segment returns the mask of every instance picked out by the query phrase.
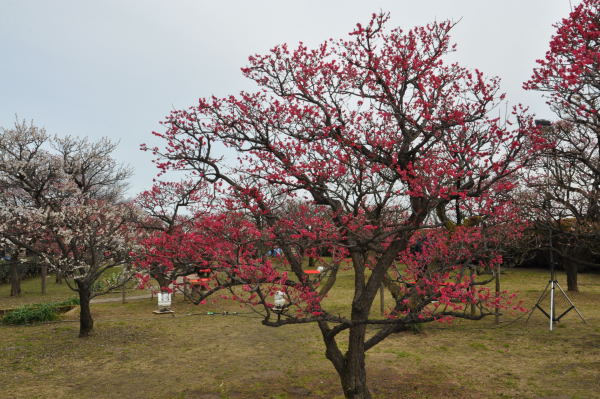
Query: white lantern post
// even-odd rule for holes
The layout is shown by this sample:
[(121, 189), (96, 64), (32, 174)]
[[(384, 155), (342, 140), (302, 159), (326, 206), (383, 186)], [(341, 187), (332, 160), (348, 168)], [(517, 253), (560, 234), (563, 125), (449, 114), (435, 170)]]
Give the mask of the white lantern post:
[(274, 296), (274, 306), (273, 310), (277, 312), (281, 312), (286, 303), (285, 294), (283, 291), (277, 291)]
[(170, 309), (171, 304), (172, 302), (171, 297), (171, 293), (165, 292), (159, 292), (157, 296), (158, 302), (158, 310), (153, 311), (153, 313), (158, 314), (170, 314), (174, 313), (174, 311)]

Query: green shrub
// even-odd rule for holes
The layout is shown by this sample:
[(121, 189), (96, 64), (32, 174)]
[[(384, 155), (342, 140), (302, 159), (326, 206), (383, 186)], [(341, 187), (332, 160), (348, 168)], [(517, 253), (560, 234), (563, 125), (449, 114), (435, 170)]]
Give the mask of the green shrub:
[(29, 324), (35, 322), (42, 322), (55, 320), (57, 319), (60, 308), (79, 305), (79, 297), (72, 297), (72, 298), (59, 302), (54, 302), (38, 304), (25, 305), (14, 310), (9, 311), (2, 319), (2, 323), (7, 324), (16, 325)]
[(7, 324), (18, 325), (27, 324), (35, 322), (42, 322), (54, 320), (58, 319), (58, 313), (56, 304), (52, 303), (48, 303), (44, 304), (25, 305), (9, 312), (2, 318), (2, 323)]
[(79, 305), (80, 303), (80, 301), (78, 297), (73, 297), (71, 298), (60, 302), (52, 303), (57, 307), (70, 306), (75, 305)]

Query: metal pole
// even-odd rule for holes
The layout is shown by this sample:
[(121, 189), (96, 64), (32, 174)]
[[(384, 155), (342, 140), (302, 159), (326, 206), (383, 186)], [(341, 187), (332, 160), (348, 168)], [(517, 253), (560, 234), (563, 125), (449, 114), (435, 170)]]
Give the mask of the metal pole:
[[(553, 329), (553, 324), (555, 316), (554, 304), (555, 278), (553, 252), (552, 229), (549, 223), (548, 228), (549, 257), (550, 268), (551, 274), (550, 282), (551, 286), (550, 297), (550, 303), (549, 330), (552, 331)], [(546, 157), (547, 169), (546, 184), (548, 200), (548, 207), (550, 211), (551, 205), (549, 194), (550, 186), (550, 158), (548, 153)]]
[(546, 293), (547, 290), (550, 285), (550, 280), (545, 287), (542, 293), (535, 304), (530, 311), (526, 321), (527, 324), (532, 315), (534, 310), (537, 308), (541, 310), (544, 314), (545, 313), (541, 307), (539, 305), (545, 297)]
[(553, 331), (553, 323), (555, 314), (554, 305), (554, 295), (555, 287), (554, 280), (552, 280), (550, 284), (551, 284), (550, 301), (550, 318), (549, 316), (550, 322), (550, 331)]
[(558, 283), (558, 281), (556, 284), (566, 299), (579, 316), (582, 321), (587, 324), (586, 320), (584, 318), (577, 308), (571, 300), (566, 293)]
[(551, 276), (550, 282), (551, 286), (550, 297), (550, 313), (549, 311), (550, 326), (549, 330), (553, 332), (553, 324), (555, 320), (555, 289), (556, 279), (554, 265), (553, 247), (552, 232), (550, 226), (548, 230), (549, 234), (549, 256)]

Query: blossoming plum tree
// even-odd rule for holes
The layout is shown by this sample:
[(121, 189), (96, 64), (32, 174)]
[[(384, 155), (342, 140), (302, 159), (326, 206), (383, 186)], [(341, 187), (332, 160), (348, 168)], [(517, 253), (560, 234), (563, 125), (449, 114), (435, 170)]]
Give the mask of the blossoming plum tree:
[[(124, 180), (130, 173), (121, 167), (110, 157), (115, 145), (106, 139), (95, 143), (73, 138), (53, 138), (32, 124), (17, 122), (14, 129), (4, 129), (0, 138), (0, 182), (2, 206), (0, 210), (0, 234), (2, 239), (36, 254), (52, 268), (63, 275), (68, 286), (79, 294), (80, 304), (80, 337), (88, 336), (93, 327), (93, 320), (90, 310), (90, 299), (125, 283), (130, 275), (128, 264), (137, 241), (137, 230), (131, 223), (135, 214), (134, 209), (130, 204), (119, 202)], [(106, 273), (112, 269), (120, 271), (108, 278)]]
[[(452, 317), (480, 318), (494, 312), (490, 309), (511, 299), (490, 294), (486, 288), (475, 284), (475, 277), (464, 268), (475, 262), (486, 268), (502, 260), (490, 250), (474, 259), (474, 248), (481, 248), (481, 225), (476, 223), (455, 228), (450, 236), (436, 215), (459, 199), (461, 213), (498, 225), (512, 218), (504, 195), (515, 187), (514, 175), (528, 163), (545, 143), (526, 111), (516, 106), (507, 121), (492, 114), (505, 97), (499, 93), (498, 78), (486, 79), (482, 73), (444, 62), (444, 57), (454, 49), (449, 37), (453, 22), (435, 23), (405, 31), (385, 28), (389, 15), (377, 14), (365, 25), (358, 24), (346, 39), (328, 40), (313, 50), (301, 43), (294, 50), (285, 44), (274, 47), (268, 54), (251, 56), (242, 73), (257, 84), (260, 90), (222, 98), (203, 98), (191, 108), (173, 111), (164, 121), (165, 131), (154, 133), (164, 140), (164, 147), (143, 148), (156, 154), (156, 164), (163, 170), (193, 170), (197, 178), (215, 186), (223, 196), (218, 208), (187, 235), (211, 255), (206, 263), (217, 275), (210, 289), (197, 300), (224, 290), (262, 312), (264, 325), (276, 327), (301, 323), (315, 323), (320, 329), (328, 358), (339, 374), (346, 398), (370, 398), (365, 369), (365, 352), (392, 334), (415, 324)], [(304, 268), (306, 258), (322, 257), (326, 254), (343, 262), (353, 273), (353, 292), (344, 315), (328, 311), (319, 292), (319, 278)], [(400, 286), (386, 316), (378, 319), (369, 312), (385, 278), (394, 280)], [(256, 243), (282, 249), (283, 262), (266, 260)], [(281, 212), (281, 204), (294, 200), (315, 211)], [(417, 255), (410, 247), (424, 234), (429, 238)], [(285, 305), (272, 303), (275, 292), (284, 292)], [(337, 344), (342, 332), (348, 332), (345, 352)], [(480, 311), (474, 315), (465, 308), (474, 303)], [(237, 163), (226, 157), (235, 152)], [(369, 325), (380, 328), (367, 331)]]

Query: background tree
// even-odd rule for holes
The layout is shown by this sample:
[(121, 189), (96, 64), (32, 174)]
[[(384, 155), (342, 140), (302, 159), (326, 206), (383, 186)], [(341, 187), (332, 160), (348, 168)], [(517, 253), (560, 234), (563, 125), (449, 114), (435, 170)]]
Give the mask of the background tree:
[[(274, 327), (302, 323), (317, 323), (322, 335), (327, 357), (338, 372), (346, 398), (370, 398), (365, 369), (365, 352), (391, 335), (412, 325), (452, 316), (478, 319), (493, 312), (500, 300), (474, 284), (474, 275), (462, 272), (472, 256), (470, 249), (447, 245), (445, 234), (434, 232), (429, 252), (444, 253), (434, 271), (424, 272), (429, 262), (423, 259), (404, 269), (397, 264), (410, 260), (410, 245), (423, 227), (437, 228), (433, 214), (437, 208), (460, 198), (476, 214), (496, 219), (505, 208), (500, 195), (515, 188), (511, 176), (527, 164), (544, 143), (530, 118), (519, 108), (513, 109), (511, 125), (491, 114), (503, 98), (498, 92), (498, 79), (485, 79), (480, 71), (470, 72), (457, 64), (445, 65), (443, 57), (454, 49), (449, 40), (450, 22), (436, 23), (406, 31), (385, 29), (387, 14), (374, 15), (366, 26), (358, 24), (347, 39), (327, 41), (317, 48), (277, 46), (265, 55), (253, 55), (243, 74), (257, 83), (261, 91), (222, 98), (200, 99), (198, 106), (172, 112), (165, 122), (166, 130), (156, 134), (165, 140), (165, 147), (148, 149), (158, 155), (157, 164), (164, 170), (193, 169), (198, 178), (222, 187), (223, 203), (231, 209), (243, 209), (248, 215), (260, 215), (265, 224), (260, 230), (243, 213), (244, 230), (223, 222), (211, 224), (214, 237), (222, 237), (209, 264), (219, 276), (202, 298), (225, 289), (256, 306), (264, 316), (263, 324)], [(347, 255), (354, 277), (352, 298), (343, 314), (327, 311), (311, 275), (304, 272), (304, 255), (326, 243), (333, 253)], [(387, 273), (393, 271), (404, 286), (384, 318), (371, 317), (371, 306)], [(285, 197), (303, 199), (327, 215), (318, 221), (298, 220), (272, 210)], [(286, 261), (283, 267), (263, 259), (251, 243), (260, 236), (280, 245)], [(479, 236), (476, 226), (461, 230), (461, 237)], [(235, 151), (240, 163), (225, 163), (223, 156)], [(473, 316), (465, 309), (474, 302), (481, 312)], [(482, 267), (502, 259), (489, 253)], [(293, 248), (297, 239), (303, 239), (303, 254)], [(347, 336), (345, 351), (337, 342)]]
[(157, 181), (150, 190), (145, 191), (137, 197), (135, 203), (144, 214), (139, 221), (139, 226), (147, 232), (141, 242), (142, 251), (138, 253), (139, 259), (136, 264), (141, 279), (145, 280), (144, 275), (155, 279), (162, 291), (168, 291), (171, 284), (176, 284), (178, 278), (187, 276), (198, 272), (199, 265), (192, 259), (185, 257), (179, 257), (175, 254), (167, 258), (153, 256), (158, 251), (166, 251), (170, 248), (184, 247), (185, 233), (194, 228), (194, 218), (199, 218), (202, 211), (209, 208), (214, 196), (202, 181), (185, 180), (180, 182), (173, 182)]
[[(0, 176), (3, 204), (0, 220), (0, 233), (4, 239), (39, 256), (41, 260), (63, 275), (68, 286), (79, 294), (81, 310), (80, 317), (80, 336), (87, 336), (94, 326), (89, 304), (92, 297), (106, 293), (128, 281), (130, 254), (135, 243), (137, 234), (134, 226), (130, 224), (135, 214), (133, 208), (129, 204), (118, 202), (125, 178), (130, 173), (121, 167), (109, 156), (115, 145), (106, 139), (95, 143), (72, 138), (50, 138), (44, 130), (23, 122), (16, 122), (14, 129), (3, 129), (0, 139)], [(106, 273), (117, 266), (121, 266), (114, 275)]]
[[(18, 168), (20, 169), (17, 173), (13, 173), (14, 178), (10, 178), (8, 174), (4, 173), (0, 176), (1, 199), (3, 208), (8, 209), (22, 206), (30, 201), (35, 203), (39, 196), (33, 187), (45, 187), (51, 179), (56, 179), (55, 164), (51, 162), (33, 167), (27, 163), (43, 151), (41, 147), (47, 142), (47, 136), (44, 130), (27, 123), (17, 121), (12, 129), (1, 129), (3, 150), (0, 154), (1, 169), (14, 171)], [(20, 247), (13, 242), (5, 241), (5, 251), (6, 259), (11, 259), (10, 266), (11, 295), (20, 295), (20, 275), (18, 257)], [(13, 237), (19, 233), (7, 223), (4, 229), (11, 229)], [(22, 188), (20, 183), (26, 180), (30, 182)], [(17, 136), (21, 140), (12, 142)], [(27, 237), (20, 237), (20, 241), (24, 241)]]
[(554, 240), (553, 250), (557, 252), (568, 274), (568, 290), (577, 291), (577, 265), (589, 263), (598, 249), (600, 206), (600, 114), (600, 2), (596, 0), (583, 0), (568, 16), (554, 26), (557, 30), (550, 42), (550, 48), (543, 59), (537, 61), (538, 67), (534, 69), (532, 78), (523, 85), (526, 89), (540, 91), (546, 95), (547, 102), (560, 121), (545, 127), (547, 138), (554, 143), (553, 148), (548, 150), (543, 164), (538, 166), (538, 176), (535, 182), (540, 220), (540, 230), (549, 231)]

